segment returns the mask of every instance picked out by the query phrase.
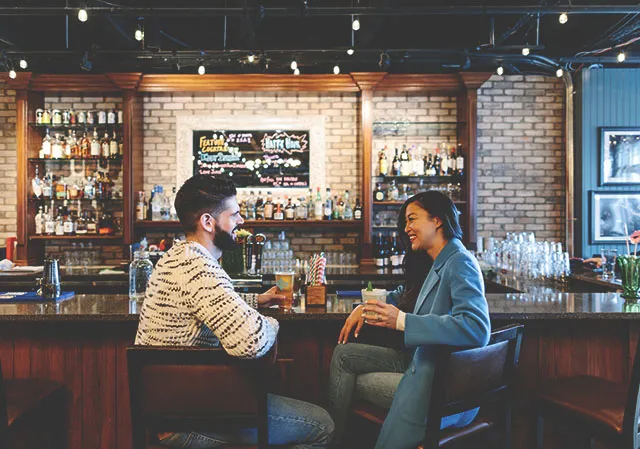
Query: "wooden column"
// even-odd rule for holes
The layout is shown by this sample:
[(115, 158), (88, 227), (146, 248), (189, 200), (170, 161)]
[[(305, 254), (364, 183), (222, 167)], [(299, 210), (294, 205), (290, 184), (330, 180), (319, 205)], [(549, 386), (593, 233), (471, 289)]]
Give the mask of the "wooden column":
[(361, 151), (363, 163), (362, 181), (363, 209), (363, 228), (361, 262), (362, 265), (373, 265), (372, 250), (372, 158), (373, 151), (372, 146), (373, 122), (373, 93), (375, 88), (385, 77), (387, 73), (352, 73), (351, 76), (360, 89), (360, 143), (359, 147)]

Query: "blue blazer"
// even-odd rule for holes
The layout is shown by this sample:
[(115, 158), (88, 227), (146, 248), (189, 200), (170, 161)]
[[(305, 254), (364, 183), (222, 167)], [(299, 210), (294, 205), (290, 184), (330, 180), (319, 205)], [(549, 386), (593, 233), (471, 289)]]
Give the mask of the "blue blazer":
[(407, 348), (415, 348), (412, 360), (400, 382), (377, 442), (376, 449), (415, 449), (424, 437), (434, 371), (434, 346), (445, 345), (464, 347), (480, 347), (488, 344), (490, 333), (490, 322), (482, 275), (475, 257), (465, 248), (460, 240), (453, 238), (437, 257), (421, 288), (413, 313), (406, 315), (404, 338)]

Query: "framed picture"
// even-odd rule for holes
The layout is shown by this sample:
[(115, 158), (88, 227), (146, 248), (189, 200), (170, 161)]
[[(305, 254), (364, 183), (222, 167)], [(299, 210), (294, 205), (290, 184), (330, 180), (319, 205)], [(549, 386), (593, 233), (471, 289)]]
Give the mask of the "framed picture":
[(640, 185), (640, 127), (636, 128), (600, 128), (601, 134), (601, 169), (600, 186), (617, 185), (632, 185), (636, 184)]
[(606, 243), (624, 243), (626, 235), (630, 234), (635, 230), (640, 229), (640, 192), (595, 192), (591, 191), (591, 198), (590, 225), (591, 231), (591, 244)]

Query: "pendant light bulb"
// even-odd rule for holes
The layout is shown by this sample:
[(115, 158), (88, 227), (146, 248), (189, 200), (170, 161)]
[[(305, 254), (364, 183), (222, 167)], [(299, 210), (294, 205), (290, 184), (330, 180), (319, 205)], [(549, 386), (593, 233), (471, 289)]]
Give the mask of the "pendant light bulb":
[(199, 75), (203, 75), (207, 72), (206, 71), (204, 64), (201, 63), (198, 68), (198, 73)]
[(499, 66), (496, 71), (497, 75), (502, 76), (504, 72), (504, 68), (501, 66)]
[(17, 76), (17, 75), (16, 71), (12, 69), (12, 70), (9, 71), (9, 76), (11, 79), (15, 79)]
[(88, 19), (88, 14), (86, 10), (87, 9), (81, 8), (78, 12), (78, 20), (81, 22), (86, 22)]
[(617, 61), (620, 63), (624, 62), (626, 58), (626, 56), (624, 52), (622, 50), (617, 56)]
[(255, 57), (251, 52), (248, 56), (248, 62), (250, 63), (254, 63), (255, 59)]
[(296, 67), (294, 70), (293, 74), (296, 75), (300, 75), (300, 70)]
[(562, 68), (558, 68), (556, 72), (556, 76), (559, 78), (561, 78), (563, 76), (564, 72)]
[(358, 18), (357, 17), (353, 17), (355, 18), (352, 18), (352, 28), (354, 31), (358, 31), (360, 28), (360, 23)]
[(566, 12), (565, 14), (564, 12), (559, 15), (559, 19), (558, 19), (560, 24), (566, 24), (568, 20), (568, 16)]
[(296, 70), (298, 66), (296, 61), (297, 60), (293, 59), (290, 65), (291, 70)]
[(530, 53), (530, 49), (528, 47), (524, 47), (523, 49), (522, 47), (522, 55), (524, 56), (528, 56)]
[(135, 30), (134, 36), (137, 41), (142, 41), (144, 38), (144, 32), (139, 28)]
[(28, 65), (28, 64), (25, 58), (21, 58), (19, 62), (19, 65), (22, 70), (27, 69)]
[(336, 64), (333, 69), (333, 73), (336, 75), (340, 74), (340, 69), (339, 65)]
[(350, 49), (347, 49), (346, 53), (350, 56), (354, 54), (355, 50), (352, 48), (348, 48)]

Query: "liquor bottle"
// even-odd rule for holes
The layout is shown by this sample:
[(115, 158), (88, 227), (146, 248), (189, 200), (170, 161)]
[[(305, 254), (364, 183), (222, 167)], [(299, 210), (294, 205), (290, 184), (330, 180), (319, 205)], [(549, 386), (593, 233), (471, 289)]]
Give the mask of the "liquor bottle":
[(52, 142), (51, 147), (51, 158), (54, 159), (62, 159), (63, 157), (63, 144), (58, 133), (56, 133)]
[(255, 210), (256, 220), (263, 220), (264, 218), (264, 200), (263, 200), (261, 191), (258, 191), (258, 195), (257, 196)]
[(334, 220), (338, 220), (342, 219), (342, 214), (340, 201), (337, 195), (334, 195), (333, 202), (332, 219)]
[(109, 200), (113, 198), (113, 188), (114, 184), (110, 177), (109, 173), (105, 172), (103, 175), (103, 182), (102, 191), (103, 199)]
[(464, 174), (464, 157), (462, 151), (462, 145), (458, 142), (457, 149), (456, 165), (457, 175), (461, 178), (463, 178)]
[(105, 132), (105, 134), (103, 138), (100, 143), (101, 147), (101, 157), (104, 158), (109, 158), (110, 154), (110, 140), (108, 136), (108, 133)]
[(433, 175), (431, 176), (440, 176), (441, 174), (441, 160), (439, 154), (439, 150), (436, 146), (433, 162), (433, 166), (432, 171)]
[(92, 139), (90, 145), (90, 154), (91, 158), (99, 158), (101, 155), (101, 146), (100, 142), (98, 138), (97, 129), (94, 129), (94, 131)]
[(343, 219), (346, 220), (352, 220), (354, 219), (354, 215), (353, 210), (350, 203), (349, 192), (349, 190), (345, 190), (344, 198), (343, 215)]
[(103, 211), (101, 218), (98, 225), (98, 235), (111, 235), (114, 233), (113, 224), (113, 220), (111, 216), (108, 212)]
[(406, 145), (403, 145), (400, 157), (400, 171), (402, 176), (409, 176), (411, 173), (411, 169), (410, 164), (409, 155), (406, 148)]
[(379, 161), (379, 175), (382, 176), (387, 176), (388, 174), (389, 167), (388, 166), (388, 160), (386, 154), (386, 148), (387, 150), (386, 144), (380, 152)]
[(247, 219), (250, 220), (255, 220), (256, 218), (256, 200), (255, 196), (254, 191), (250, 191), (249, 198), (248, 196), (247, 203)]
[(77, 235), (85, 235), (88, 233), (87, 228), (87, 213), (85, 212), (81, 212), (79, 207), (78, 211), (79, 211), (78, 217), (76, 221), (76, 231), (75, 231)]
[(138, 191), (138, 200), (136, 204), (136, 220), (140, 221), (145, 220), (146, 216), (145, 211), (146, 206), (145, 199), (145, 193), (144, 191), (140, 191), (139, 193)]
[(88, 213), (87, 212), (88, 216), (86, 223), (87, 230), (87, 234), (97, 234), (97, 225), (95, 217), (93, 213), (89, 212)]
[(107, 123), (107, 115), (106, 111), (102, 110), (101, 110), (97, 112), (98, 121), (97, 119), (97, 122), (98, 124), (103, 125)]
[(457, 162), (455, 153), (455, 149), (452, 145), (450, 148), (450, 153), (448, 158), (449, 164), (449, 175), (453, 176), (457, 174), (456, 166)]
[(358, 198), (356, 198), (356, 202), (353, 214), (355, 220), (362, 220), (362, 207), (360, 203), (360, 199)]
[(88, 137), (86, 132), (84, 132), (82, 138), (80, 139), (79, 146), (79, 157), (82, 158), (89, 158), (91, 155), (91, 143)]
[(55, 235), (58, 236), (63, 236), (64, 234), (64, 223), (62, 211), (62, 207), (58, 207), (58, 214), (55, 221)]
[(264, 205), (264, 219), (267, 220), (273, 220), (274, 218), (274, 205), (272, 201), (272, 199), (271, 192), (267, 191), (267, 197), (266, 201)]
[(63, 147), (63, 158), (67, 159), (71, 159), (72, 155), (72, 145), (73, 147), (72, 138), (72, 132), (73, 131), (69, 130), (69, 134), (68, 136), (62, 135), (61, 139)]
[(331, 220), (333, 215), (334, 204), (331, 195), (331, 190), (330, 188), (326, 188), (325, 200), (323, 208), (323, 219), (326, 220)]
[(116, 133), (117, 132), (113, 131), (113, 135), (111, 140), (109, 144), (109, 154), (110, 158), (115, 159), (119, 158), (119, 143), (116, 137)]
[(48, 235), (54, 235), (55, 233), (55, 222), (53, 214), (54, 208), (52, 203), (51, 207), (46, 211), (45, 212), (45, 234)]
[(77, 123), (82, 125), (87, 124), (87, 116), (86, 111), (79, 111), (77, 114)]
[(323, 203), (320, 192), (320, 187), (317, 187), (316, 197), (314, 205), (314, 219), (317, 220), (322, 220), (323, 216)]
[(300, 197), (296, 209), (296, 220), (307, 220), (309, 215), (309, 209), (308, 204), (305, 197)]
[(74, 200), (78, 199), (81, 195), (80, 193), (80, 189), (77, 184), (74, 179), (74, 181), (68, 184), (67, 187), (67, 198), (73, 200)]
[(393, 181), (389, 184), (387, 191), (387, 200), (390, 201), (398, 201), (399, 199), (399, 193), (395, 180), (391, 180)]
[(34, 197), (39, 199), (42, 195), (43, 194), (42, 187), (42, 181), (39, 177), (38, 168), (37, 164), (35, 167), (35, 174), (31, 181), (31, 183), (32, 193)]
[(400, 160), (398, 156), (398, 150), (396, 147), (394, 158), (392, 164), (392, 175), (395, 176), (400, 176), (401, 174), (401, 165)]
[(40, 152), (39, 153), (39, 157), (42, 159), (46, 159), (51, 158), (51, 154), (52, 140), (49, 133), (49, 129), (47, 127), (46, 132), (46, 133), (43, 139)]
[(399, 268), (401, 265), (401, 253), (398, 242), (396, 232), (392, 232), (391, 243), (389, 251), (390, 257), (390, 261), (392, 268)]
[(285, 217), (283, 217), (287, 220), (294, 220), (295, 218), (295, 208), (292, 202), (291, 198), (287, 198), (285, 195), (285, 200), (287, 200), (287, 204), (285, 208)]
[(440, 154), (440, 171), (438, 174), (442, 176), (448, 176), (449, 173), (448, 158), (446, 150), (444, 143), (441, 145)]
[(163, 187), (159, 185), (155, 185), (155, 192), (151, 203), (152, 215), (152, 220), (157, 221), (162, 220), (162, 210), (164, 197), (163, 192)]
[(50, 175), (46, 174), (43, 179), (42, 182), (42, 197), (45, 199), (51, 199), (53, 195), (52, 185), (52, 181)]
[(63, 176), (60, 176), (55, 186), (55, 198), (59, 200), (63, 200), (67, 198), (67, 187), (66, 182)]
[(247, 201), (244, 197), (238, 196), (238, 198), (240, 213), (241, 217), (246, 220), (247, 218)]
[(277, 220), (279, 221), (284, 220), (284, 213), (282, 209), (281, 201), (277, 201), (277, 204), (275, 209), (273, 213), (273, 220)]
[(117, 115), (115, 109), (111, 109), (113, 110), (108, 111), (107, 116), (107, 124), (116, 124)]
[(39, 235), (43, 234), (44, 230), (44, 216), (43, 207), (39, 205), (39, 209), (38, 212), (35, 217), (35, 235)]
[(178, 219), (177, 212), (175, 208), (175, 202), (177, 191), (176, 193), (176, 188), (177, 187), (173, 186), (171, 195), (169, 198), (170, 207), (169, 208), (170, 216), (170, 220), (177, 221)]
[(161, 211), (161, 220), (165, 221), (169, 221), (171, 217), (171, 206), (170, 195), (168, 194), (164, 194), (164, 192), (162, 196)]
[(374, 246), (374, 258), (376, 267), (381, 269), (385, 267), (385, 248), (383, 242), (383, 238), (381, 233), (378, 233)]
[[(66, 211), (64, 216), (63, 223), (63, 229), (64, 235), (70, 236), (69, 235), (74, 235), (74, 223), (69, 212), (70, 211)], [(65, 203), (66, 205), (66, 200)]]
[(414, 170), (416, 176), (424, 176), (425, 174), (425, 166), (423, 158), (423, 154), (422, 147), (418, 146), (414, 154), (414, 165), (413, 172)]
[(374, 191), (374, 201), (380, 202), (385, 200), (385, 194), (380, 183), (376, 183), (376, 188)]

